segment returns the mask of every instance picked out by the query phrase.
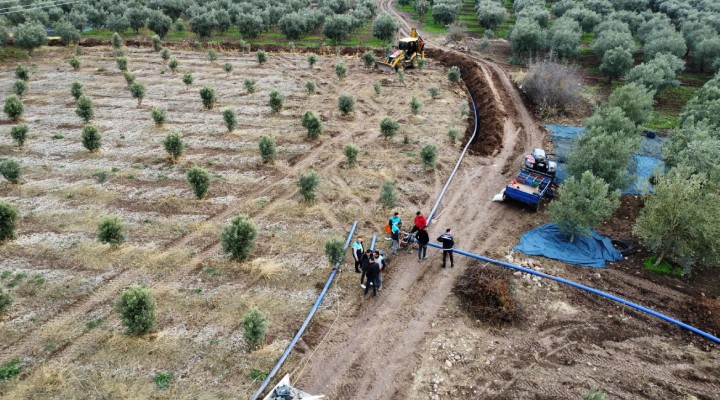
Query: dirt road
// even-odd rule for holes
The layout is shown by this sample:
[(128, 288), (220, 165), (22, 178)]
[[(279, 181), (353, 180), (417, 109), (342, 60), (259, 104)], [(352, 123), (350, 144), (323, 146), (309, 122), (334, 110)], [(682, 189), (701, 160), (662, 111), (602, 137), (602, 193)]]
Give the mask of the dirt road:
[[(415, 254), (403, 254), (390, 262), (382, 293), (378, 298), (365, 300), (355, 293), (344, 298), (340, 320), (314, 355), (302, 376), (295, 377), (299, 386), (311, 393), (322, 393), (333, 399), (411, 398), (412, 375), (424, 356), (419, 351), (432, 321), (442, 308), (458, 274), (466, 267), (467, 261), (457, 256), (455, 269), (440, 269), (440, 253), (432, 250), (428, 260), (419, 263)], [(502, 149), (494, 158), (468, 156), (463, 162), (429, 230), (432, 239), (440, 235), (447, 226), (452, 228), (459, 247), (481, 253), (492, 246), (496, 238), (505, 235), (502, 221), (510, 217), (515, 211), (489, 201), (507, 179), (502, 173), (517, 166), (523, 153), (541, 144), (542, 133), (503, 71), (491, 63), (478, 62), (477, 67), (482, 71), (486, 86), (499, 103), (499, 109), (505, 112), (502, 123)], [(391, 0), (381, 2), (381, 9), (393, 12)], [(409, 33), (409, 25), (402, 19), (404, 34)], [(436, 196), (426, 203), (426, 210), (431, 209)], [(428, 42), (431, 46), (436, 41), (429, 38)], [(480, 131), (481, 137), (488, 132)], [(473, 221), (468, 224), (461, 221)]]

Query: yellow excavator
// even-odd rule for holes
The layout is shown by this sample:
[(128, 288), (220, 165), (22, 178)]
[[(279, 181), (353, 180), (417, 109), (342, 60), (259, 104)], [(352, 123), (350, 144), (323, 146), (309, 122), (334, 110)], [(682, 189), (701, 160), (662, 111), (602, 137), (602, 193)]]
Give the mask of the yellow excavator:
[(417, 32), (415, 28), (412, 28), (410, 37), (400, 39), (398, 47), (395, 51), (388, 55), (384, 61), (376, 61), (375, 67), (383, 72), (394, 73), (398, 70), (412, 67), (417, 69), (420, 59), (424, 59), (424, 42)]

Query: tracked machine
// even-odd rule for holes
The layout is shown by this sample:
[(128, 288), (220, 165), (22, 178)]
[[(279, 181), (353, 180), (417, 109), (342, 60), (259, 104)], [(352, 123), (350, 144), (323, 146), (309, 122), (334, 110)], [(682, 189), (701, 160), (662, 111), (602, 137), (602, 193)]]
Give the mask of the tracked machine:
[(375, 65), (376, 69), (390, 73), (394, 73), (398, 70), (402, 70), (406, 68), (417, 68), (419, 64), (419, 60), (424, 58), (424, 42), (417, 32), (415, 28), (412, 28), (410, 37), (400, 39), (397, 49), (390, 54), (382, 61), (376, 61)]

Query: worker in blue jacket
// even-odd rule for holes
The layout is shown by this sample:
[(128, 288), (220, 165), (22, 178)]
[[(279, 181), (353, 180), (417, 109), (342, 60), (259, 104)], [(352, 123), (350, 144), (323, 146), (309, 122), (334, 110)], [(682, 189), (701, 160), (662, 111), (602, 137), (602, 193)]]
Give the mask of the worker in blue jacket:
[(363, 244), (363, 239), (360, 237), (358, 237), (352, 246), (352, 250), (355, 264), (355, 272), (360, 274), (361, 259), (364, 252), (365, 252)]

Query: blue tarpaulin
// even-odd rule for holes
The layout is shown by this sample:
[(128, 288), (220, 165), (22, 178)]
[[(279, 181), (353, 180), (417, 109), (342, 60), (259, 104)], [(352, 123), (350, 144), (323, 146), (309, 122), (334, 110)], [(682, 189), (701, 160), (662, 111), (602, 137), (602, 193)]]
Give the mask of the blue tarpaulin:
[(574, 237), (574, 242), (569, 242), (568, 238), (559, 230), (556, 224), (546, 224), (527, 232), (522, 236), (518, 245), (512, 249), (530, 255), (539, 255), (576, 265), (606, 268), (605, 261), (619, 261), (623, 259), (622, 255), (612, 244), (610, 239), (592, 230), (589, 236)]
[[(661, 157), (661, 151), (663, 143), (665, 139), (657, 136), (654, 138), (643, 137), (642, 145), (639, 151), (630, 162), (629, 171), (635, 178), (633, 182), (626, 188), (622, 190), (622, 194), (637, 194), (648, 193), (650, 190), (648, 182), (655, 169), (662, 166)], [(558, 183), (562, 183), (567, 177), (567, 173), (565, 170), (567, 157), (569, 152), (576, 137), (584, 133), (585, 129), (580, 127), (546, 124), (545, 126), (551, 133), (550, 138), (553, 144), (556, 160), (558, 164), (556, 177)]]

